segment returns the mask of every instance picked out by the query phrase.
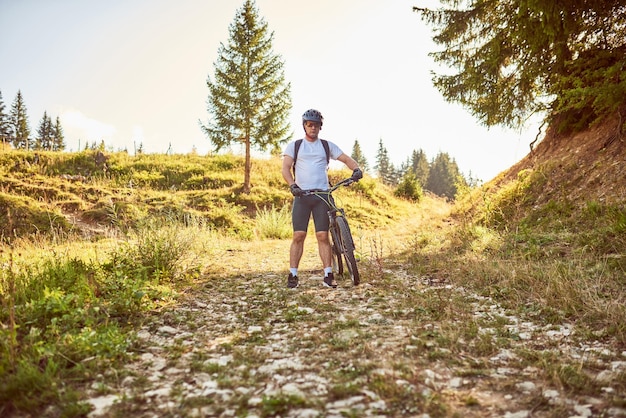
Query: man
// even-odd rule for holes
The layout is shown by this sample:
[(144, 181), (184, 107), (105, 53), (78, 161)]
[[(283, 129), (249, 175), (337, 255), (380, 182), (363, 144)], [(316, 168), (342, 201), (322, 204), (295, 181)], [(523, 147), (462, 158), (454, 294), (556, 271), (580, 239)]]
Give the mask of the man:
[[(324, 285), (331, 288), (336, 288), (337, 284), (332, 271), (332, 252), (329, 237), (329, 221), (327, 213), (328, 208), (326, 203), (316, 195), (302, 196), (304, 190), (328, 190), (329, 186), (328, 171), (328, 163), (330, 158), (340, 161), (353, 171), (352, 177), (355, 181), (360, 179), (364, 176), (356, 161), (346, 154), (334, 143), (319, 138), (319, 132), (322, 128), (323, 118), (320, 112), (314, 109), (309, 109), (302, 115), (302, 121), (305, 134), (303, 140), (293, 141), (286, 146), (283, 155), (282, 175), (289, 186), (294, 198), (292, 213), (293, 237), (290, 249), (290, 271), (287, 282), (288, 288), (297, 288), (299, 283), (297, 273), (298, 268), (303, 252), (304, 244), (311, 215), (313, 216), (319, 253), (324, 269)], [(296, 153), (296, 146), (299, 142), (299, 146)]]

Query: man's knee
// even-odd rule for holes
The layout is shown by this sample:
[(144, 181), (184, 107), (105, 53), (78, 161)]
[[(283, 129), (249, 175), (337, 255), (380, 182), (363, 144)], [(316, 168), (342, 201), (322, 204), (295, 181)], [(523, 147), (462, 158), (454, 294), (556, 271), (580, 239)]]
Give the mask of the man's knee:
[(317, 232), (316, 233), (316, 237), (319, 243), (320, 242), (324, 242), (328, 241), (329, 238), (327, 237), (329, 236), (328, 231), (319, 231)]
[(293, 242), (300, 243), (304, 241), (306, 237), (307, 234), (306, 231), (294, 231), (293, 236)]

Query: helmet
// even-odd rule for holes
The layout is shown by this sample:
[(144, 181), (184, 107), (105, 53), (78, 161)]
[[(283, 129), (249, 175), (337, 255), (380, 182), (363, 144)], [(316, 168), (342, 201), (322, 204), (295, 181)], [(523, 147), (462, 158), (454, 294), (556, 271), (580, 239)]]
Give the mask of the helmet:
[(320, 125), (323, 125), (323, 117), (321, 113), (317, 110), (313, 109), (308, 109), (302, 116), (303, 125), (306, 121), (320, 122)]

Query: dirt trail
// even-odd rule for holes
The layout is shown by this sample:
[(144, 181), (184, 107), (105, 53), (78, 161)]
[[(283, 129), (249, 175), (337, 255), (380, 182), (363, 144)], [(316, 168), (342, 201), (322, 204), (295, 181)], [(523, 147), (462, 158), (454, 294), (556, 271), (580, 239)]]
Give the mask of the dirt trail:
[[(558, 350), (561, 355), (597, 363), (597, 378), (606, 382), (606, 397), (612, 396), (610, 380), (626, 369), (626, 362), (604, 361), (608, 357), (603, 346), (582, 346), (573, 339), (570, 325), (564, 324), (545, 329), (511, 315), (492, 301), (447, 284), (435, 285), (429, 279), (408, 275), (399, 264), (383, 265), (385, 279), (366, 275), (361, 286), (353, 287), (345, 278), (335, 291), (323, 287), (314, 239), (308, 238), (300, 271), (301, 283), (299, 289), (287, 290), (285, 277), (289, 240), (229, 243), (217, 248), (206, 268), (207, 273), (197, 288), (188, 292), (180, 305), (151, 319), (139, 332), (136, 359), (124, 370), (113, 371), (90, 388), (93, 416), (174, 417), (275, 417), (506, 417), (511, 418), (559, 416), (568, 417), (611, 416), (626, 416), (626, 410), (604, 408), (606, 398), (569, 398), (566, 388), (547, 387), (534, 368), (522, 367), (515, 350)], [(476, 318), (507, 317), (510, 324), (510, 339), (505, 348), (483, 358), (469, 358), (463, 353), (451, 353), (438, 346), (436, 335), (442, 324), (421, 319), (407, 302), (418, 292), (435, 292), (471, 305)], [(446, 213), (444, 207), (430, 219), (410, 219), (401, 225), (405, 238), (426, 225), (442, 228)], [(384, 254), (399, 251), (406, 242), (392, 243), (383, 230), (377, 238)], [(361, 235), (363, 243), (376, 237)]]

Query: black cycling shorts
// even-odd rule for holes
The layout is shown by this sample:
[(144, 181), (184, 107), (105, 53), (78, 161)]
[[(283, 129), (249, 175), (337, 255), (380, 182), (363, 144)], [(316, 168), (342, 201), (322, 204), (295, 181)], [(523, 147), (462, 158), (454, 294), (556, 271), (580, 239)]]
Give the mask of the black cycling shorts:
[(308, 195), (294, 198), (292, 213), (292, 223), (294, 231), (307, 231), (310, 218), (312, 213), (316, 232), (325, 231), (329, 231), (328, 205), (323, 199), (315, 195)]

